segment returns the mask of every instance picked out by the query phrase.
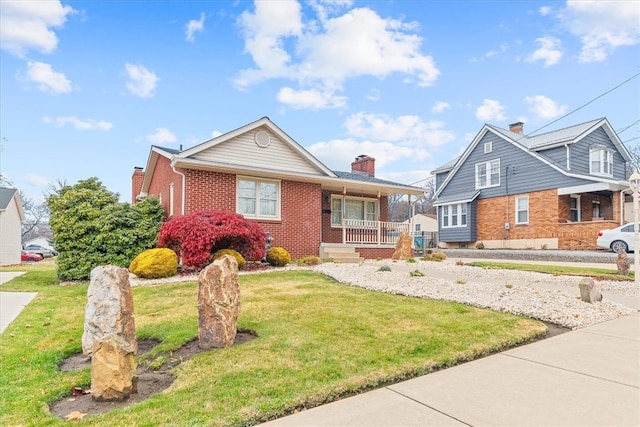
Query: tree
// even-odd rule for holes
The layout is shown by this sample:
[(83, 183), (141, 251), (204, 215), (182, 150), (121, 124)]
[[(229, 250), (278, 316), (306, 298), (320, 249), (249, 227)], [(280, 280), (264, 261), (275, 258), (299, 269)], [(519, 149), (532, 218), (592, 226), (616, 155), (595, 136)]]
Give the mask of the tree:
[(148, 198), (133, 206), (128, 203), (118, 203), (118, 193), (111, 192), (96, 178), (90, 178), (71, 186), (65, 184), (48, 195), (47, 204), (51, 213), (50, 224), (53, 231), (56, 249), (59, 253), (58, 260), (58, 277), (62, 280), (79, 280), (89, 278), (91, 270), (97, 266), (111, 264), (126, 268), (139, 253), (155, 246), (160, 226), (164, 218), (164, 210), (156, 198)]
[(260, 225), (246, 219), (240, 214), (228, 212), (205, 210), (186, 215), (173, 217), (162, 225), (158, 241), (158, 247), (166, 247), (174, 250), (182, 260), (182, 265), (200, 268), (209, 263), (212, 254), (222, 249), (233, 249), (240, 253), (245, 259), (257, 261), (263, 258), (265, 253), (266, 234)]

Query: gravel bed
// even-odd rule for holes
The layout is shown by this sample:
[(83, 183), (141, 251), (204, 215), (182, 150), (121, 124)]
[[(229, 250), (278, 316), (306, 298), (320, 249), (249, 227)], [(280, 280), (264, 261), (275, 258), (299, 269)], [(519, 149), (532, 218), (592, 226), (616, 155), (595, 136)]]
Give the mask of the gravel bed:
[[(436, 262), (422, 261), (416, 263), (380, 261), (367, 261), (361, 264), (323, 263), (313, 269), (343, 283), (368, 289), (402, 295), (459, 302), (471, 305), (534, 318), (575, 329), (628, 315), (635, 310), (607, 300), (593, 304), (582, 302), (579, 297), (578, 283), (581, 277), (571, 276), (558, 276), (513, 270), (495, 270), (456, 265), (451, 259), (440, 263)], [(638, 291), (631, 282), (600, 282), (596, 283), (602, 291), (638, 297)], [(410, 277), (409, 272), (415, 270), (425, 273), (423, 277)], [(377, 271), (383, 265), (389, 265), (392, 271)]]
[[(569, 262), (600, 263), (616, 263), (617, 254), (609, 251), (601, 250), (584, 251), (580, 250), (540, 250), (492, 249), (438, 249), (438, 251), (444, 252), (450, 258), (468, 258), (506, 260), (552, 261)], [(633, 258), (633, 254), (629, 254), (629, 257)]]

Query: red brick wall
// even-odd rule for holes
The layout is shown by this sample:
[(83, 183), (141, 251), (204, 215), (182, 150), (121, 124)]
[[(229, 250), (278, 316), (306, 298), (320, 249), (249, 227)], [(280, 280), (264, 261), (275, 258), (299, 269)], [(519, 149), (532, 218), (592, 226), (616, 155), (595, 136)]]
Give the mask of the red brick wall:
[(390, 259), (395, 251), (395, 248), (356, 248), (355, 251), (360, 254), (360, 256), (366, 259), (375, 259), (379, 258), (386, 259)]
[(352, 172), (361, 172), (373, 177), (375, 174), (375, 158), (368, 156), (358, 157), (355, 161), (351, 163)]
[[(284, 247), (294, 259), (309, 255), (318, 255), (321, 238), (321, 190), (319, 184), (304, 183), (284, 180), (281, 183), (281, 220), (256, 220), (273, 238), (273, 245)], [(236, 212), (236, 176), (232, 174), (194, 170), (190, 170), (185, 172), (187, 177), (187, 195), (185, 213), (190, 213), (201, 210), (218, 210)]]
[(144, 177), (144, 173), (142, 169), (134, 169), (134, 172), (132, 176), (132, 196), (131, 203), (134, 204), (136, 203), (136, 197), (139, 195)]
[(615, 228), (621, 225), (616, 221), (587, 221), (589, 222), (559, 224), (558, 245), (560, 249), (567, 249), (586, 250), (597, 249), (596, 243), (598, 231), (602, 230)]
[[(529, 198), (529, 224), (523, 225), (515, 225), (515, 198), (521, 195), (512, 195), (478, 200), (477, 205), (478, 210), (477, 233), (477, 241), (488, 240), (516, 239), (557, 238), (559, 217), (559, 198), (555, 189), (531, 193), (527, 194)], [(505, 222), (510, 222), (510, 230), (505, 230)]]
[(148, 191), (148, 195), (157, 197), (162, 199), (162, 205), (168, 217), (170, 210), (169, 205), (170, 199), (170, 184), (173, 183), (174, 190), (174, 197), (173, 214), (177, 215), (181, 213), (181, 208), (182, 176), (172, 170), (169, 159), (159, 156), (151, 181)]

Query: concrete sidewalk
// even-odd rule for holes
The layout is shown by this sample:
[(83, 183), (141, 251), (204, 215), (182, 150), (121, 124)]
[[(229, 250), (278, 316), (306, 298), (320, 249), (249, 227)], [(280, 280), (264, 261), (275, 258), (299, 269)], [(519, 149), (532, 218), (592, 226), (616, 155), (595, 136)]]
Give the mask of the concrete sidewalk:
[[(22, 310), (37, 294), (32, 292), (0, 292), (0, 332), (1, 334), (15, 319), (19, 315)], [(0, 272), (0, 285), (20, 275), (24, 274), (24, 272)]]
[(438, 425), (507, 426), (640, 426), (640, 314), (635, 314), (570, 332), (417, 378), (308, 410), (263, 424), (270, 427), (285, 426), (415, 426)]

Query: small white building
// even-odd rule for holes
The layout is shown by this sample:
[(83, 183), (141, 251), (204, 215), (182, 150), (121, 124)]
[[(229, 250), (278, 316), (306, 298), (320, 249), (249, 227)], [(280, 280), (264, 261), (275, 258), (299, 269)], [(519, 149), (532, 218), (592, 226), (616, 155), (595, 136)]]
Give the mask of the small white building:
[(417, 213), (409, 220), (404, 221), (404, 223), (409, 223), (410, 221), (412, 225), (411, 230), (412, 234), (418, 235), (422, 232), (434, 232), (434, 233), (438, 231), (438, 226), (437, 219), (436, 215)]
[(22, 208), (20, 196), (17, 189), (0, 187), (0, 266), (7, 265), (20, 264), (21, 260), (22, 238), (22, 223), (26, 217)]

